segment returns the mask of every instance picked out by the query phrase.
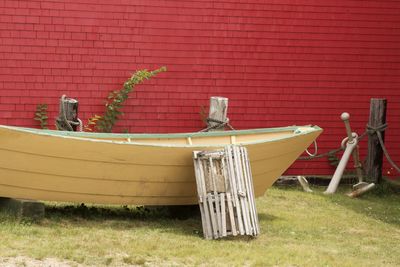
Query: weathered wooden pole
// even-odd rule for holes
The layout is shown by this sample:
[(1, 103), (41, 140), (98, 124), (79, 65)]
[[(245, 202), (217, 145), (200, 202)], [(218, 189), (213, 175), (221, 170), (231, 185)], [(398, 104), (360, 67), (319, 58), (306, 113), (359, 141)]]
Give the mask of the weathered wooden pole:
[(227, 114), (228, 104), (228, 98), (222, 97), (216, 97), (214, 96), (210, 98), (210, 105), (208, 118), (207, 122), (209, 130), (210, 131), (219, 131), (224, 130), (225, 126), (224, 122), (228, 122)]
[(78, 101), (74, 99), (70, 98), (66, 98), (66, 97), (67, 96), (63, 95), (60, 100), (59, 116), (57, 117), (56, 122), (57, 129), (63, 131), (76, 131), (78, 126), (79, 126), (78, 111)]
[[(379, 142), (378, 135), (374, 132), (369, 135), (368, 142), (368, 151), (366, 167), (366, 176), (367, 182), (380, 183), (382, 176), (383, 152), (382, 148)], [(375, 129), (385, 124), (386, 122), (386, 115), (387, 99), (378, 99), (372, 98), (370, 102), (370, 109), (369, 126), (371, 129)], [(384, 141), (384, 131), (381, 131), (382, 138)]]

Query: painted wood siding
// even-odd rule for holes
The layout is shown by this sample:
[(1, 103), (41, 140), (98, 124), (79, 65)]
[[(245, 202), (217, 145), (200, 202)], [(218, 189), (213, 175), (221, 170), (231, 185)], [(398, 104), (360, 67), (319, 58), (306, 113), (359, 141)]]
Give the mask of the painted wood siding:
[[(63, 93), (80, 100), (80, 117), (85, 121), (94, 114), (101, 114), (105, 97), (108, 91), (120, 88), (122, 84), (135, 70), (143, 68), (153, 69), (165, 65), (169, 70), (136, 89), (124, 108), (125, 116), (118, 124), (117, 131), (128, 130), (132, 132), (176, 132), (197, 131), (203, 127), (199, 113), (201, 106), (208, 106), (208, 97), (217, 95), (230, 97), (229, 116), (234, 127), (239, 129), (307, 124), (317, 124), (326, 130), (318, 140), (321, 153), (338, 146), (345, 132), (339, 117), (342, 111), (350, 112), (352, 125), (356, 131), (363, 132), (368, 118), (369, 100), (372, 96), (388, 98), (388, 122), (387, 143), (394, 159), (400, 162), (400, 1), (328, 0), (324, 1), (308, 0), (219, 1), (137, 0), (8, 1), (2, 0), (0, 6), (0, 124), (38, 126), (33, 119), (36, 104), (48, 103), (50, 118), (57, 116), (58, 99)], [(326, 159), (294, 164), (288, 173), (329, 174), (333, 171)], [(361, 143), (364, 155), (366, 142)], [(385, 164), (385, 173), (391, 169)]]

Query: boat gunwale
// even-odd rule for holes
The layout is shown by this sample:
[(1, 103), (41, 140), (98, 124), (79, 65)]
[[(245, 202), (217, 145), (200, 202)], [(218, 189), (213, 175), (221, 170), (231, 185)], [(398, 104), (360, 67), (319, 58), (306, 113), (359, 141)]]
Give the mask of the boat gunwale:
[[(323, 131), (320, 127), (315, 125), (293, 126), (269, 128), (263, 128), (240, 130), (221, 131), (205, 132), (185, 133), (148, 134), (132, 134), (110, 133), (69, 132), (69, 131), (46, 130), (13, 126), (0, 125), (0, 129), (4, 129), (36, 135), (70, 139), (82, 141), (96, 142), (121, 145), (130, 145), (154, 147), (187, 148), (196, 148), (219, 147), (222, 145), (214, 144), (171, 144), (151, 143), (135, 142), (134, 140), (128, 141), (128, 139), (145, 139), (160, 138), (171, 139), (199, 137), (210, 137), (233, 136), (267, 133), (275, 133), (289, 131), (293, 132), (292, 136), (268, 139), (262, 139), (254, 141), (244, 142), (239, 142), (236, 144), (247, 145), (254, 145), (262, 143), (279, 141), (297, 136), (306, 135), (314, 132)], [(123, 141), (99, 139), (95, 138), (114, 138), (127, 139)]]

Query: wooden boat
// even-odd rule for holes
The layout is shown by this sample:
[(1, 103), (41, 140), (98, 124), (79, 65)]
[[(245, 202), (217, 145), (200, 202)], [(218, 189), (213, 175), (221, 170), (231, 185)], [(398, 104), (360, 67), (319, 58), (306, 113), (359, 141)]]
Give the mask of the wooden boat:
[(197, 203), (197, 197), (192, 156), (193, 150), (212, 150), (228, 144), (240, 144), (247, 147), (250, 159), (256, 196), (261, 196), (273, 183), (320, 134), (323, 130), (316, 126), (294, 126), (282, 128), (179, 134), (117, 134), (66, 132), (5, 126), (0, 126), (0, 196), (5, 197), (50, 201), (106, 204), (141, 205), (184, 205)]

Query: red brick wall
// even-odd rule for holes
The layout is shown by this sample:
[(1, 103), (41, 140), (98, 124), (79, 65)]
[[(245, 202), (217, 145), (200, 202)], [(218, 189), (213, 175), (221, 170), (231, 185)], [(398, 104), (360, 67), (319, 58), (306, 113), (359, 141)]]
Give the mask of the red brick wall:
[[(48, 103), (51, 119), (57, 115), (58, 99), (63, 93), (80, 101), (80, 117), (85, 120), (96, 113), (100, 114), (108, 91), (120, 88), (125, 79), (135, 70), (143, 68), (153, 69), (165, 65), (169, 70), (136, 89), (124, 108), (125, 115), (116, 130), (127, 129), (132, 132), (170, 132), (197, 131), (203, 127), (200, 118), (200, 106), (207, 106), (209, 97), (215, 95), (230, 97), (229, 115), (233, 125), (237, 129), (308, 124), (318, 124), (326, 130), (319, 140), (320, 152), (337, 147), (345, 132), (339, 117), (342, 111), (350, 111), (354, 129), (362, 133), (368, 117), (369, 100), (372, 96), (388, 98), (388, 122), (387, 143), (394, 159), (400, 162), (400, 1), (328, 0), (324, 1), (308, 0), (220, 1), (136, 0), (10, 1), (0, 0), (0, 124), (38, 126), (33, 119), (36, 104)], [(295, 164), (288, 173), (326, 174), (333, 173), (326, 159), (317, 161)]]

